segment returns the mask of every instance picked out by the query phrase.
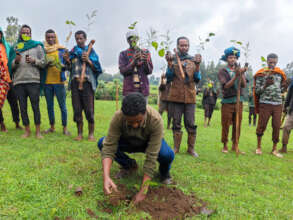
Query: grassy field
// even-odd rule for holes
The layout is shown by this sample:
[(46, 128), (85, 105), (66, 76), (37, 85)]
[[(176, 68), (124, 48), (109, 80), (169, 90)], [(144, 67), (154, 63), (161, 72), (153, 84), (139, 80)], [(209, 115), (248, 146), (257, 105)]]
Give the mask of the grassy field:
[[(60, 112), (56, 105), (56, 123), (57, 133), (46, 135), (43, 140), (38, 140), (33, 137), (26, 139), (20, 138), (22, 131), (16, 131), (13, 124), (8, 103), (5, 104), (4, 111), (5, 120), (9, 133), (0, 133), (0, 219), (53, 219), (57, 216), (64, 220), (68, 215), (75, 219), (91, 219), (85, 209), (90, 208), (102, 219), (138, 219), (139, 214), (129, 216), (124, 206), (115, 208), (113, 215), (101, 212), (98, 202), (104, 200), (102, 183), (101, 158), (95, 143), (85, 141), (79, 142), (72, 141), (76, 134), (76, 127), (72, 120), (72, 111), (70, 98), (67, 102), (69, 114), (69, 129), (74, 137), (66, 137), (62, 135)], [(210, 204), (210, 207), (216, 209), (216, 213), (210, 218), (215, 219), (293, 219), (293, 155), (292, 151), (282, 159), (274, 157), (269, 154), (272, 146), (271, 137), (271, 127), (265, 132), (263, 143), (263, 156), (258, 156), (254, 154), (256, 143), (255, 127), (248, 127), (248, 113), (244, 111), (240, 144), (240, 149), (246, 152), (246, 155), (237, 157), (232, 153), (225, 155), (220, 152), (222, 145), (220, 141), (221, 131), (219, 111), (215, 111), (211, 127), (203, 128), (203, 109), (196, 109), (196, 122), (198, 126), (198, 133), (196, 149), (200, 157), (195, 159), (186, 154), (186, 131), (184, 134), (181, 151), (176, 157), (172, 166), (171, 173), (179, 188), (188, 194), (193, 193)], [(108, 126), (115, 109), (115, 102), (105, 101), (95, 101), (95, 113), (96, 127), (95, 134), (97, 138), (106, 135)], [(41, 98), (42, 130), (49, 128), (45, 99)], [(141, 182), (141, 178), (132, 178), (121, 181), (131, 187)], [(133, 156), (138, 159), (140, 177), (142, 176), (143, 154)], [(165, 137), (168, 143), (172, 145), (172, 134), (171, 130), (165, 130)], [(80, 198), (74, 195), (75, 188), (80, 186), (83, 190), (83, 194)], [(119, 167), (116, 163), (111, 171), (113, 175), (117, 172)], [(205, 218), (204, 216), (199, 216), (192, 219)], [(30, 110), (31, 121), (33, 121), (31, 109)], [(87, 135), (87, 123), (84, 129)], [(163, 118), (166, 122), (166, 114)]]

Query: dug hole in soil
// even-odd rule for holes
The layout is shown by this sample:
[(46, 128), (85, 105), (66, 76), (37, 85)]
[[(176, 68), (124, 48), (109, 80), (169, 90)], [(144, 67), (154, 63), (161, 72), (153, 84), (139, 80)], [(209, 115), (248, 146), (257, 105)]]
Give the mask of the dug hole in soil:
[[(157, 187), (150, 187), (148, 191), (147, 196), (145, 200), (136, 205), (134, 209), (132, 208), (127, 211), (130, 213), (138, 212), (142, 211), (148, 213), (155, 220), (183, 219), (187, 217), (191, 217), (200, 214), (204, 214), (209, 216), (215, 211), (207, 209), (207, 203), (199, 199), (194, 195), (185, 195), (181, 190), (174, 187), (169, 187), (164, 185)], [(120, 204), (129, 205), (135, 193), (130, 191), (125, 185), (119, 184), (118, 187), (119, 192), (114, 192), (109, 196), (108, 200), (106, 200), (98, 205), (103, 207), (103, 211), (110, 213), (112, 213), (112, 209), (107, 206), (106, 208), (105, 203), (113, 207), (119, 206)]]

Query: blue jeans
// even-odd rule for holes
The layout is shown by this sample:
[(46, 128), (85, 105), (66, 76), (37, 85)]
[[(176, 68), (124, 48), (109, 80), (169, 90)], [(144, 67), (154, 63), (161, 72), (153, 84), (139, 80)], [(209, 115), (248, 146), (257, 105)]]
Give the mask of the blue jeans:
[[(161, 147), (159, 152), (158, 159), (157, 159), (159, 163), (159, 170), (162, 177), (166, 177), (169, 176), (169, 172), (171, 168), (171, 165), (173, 161), (175, 156), (173, 151), (163, 138), (162, 140)], [(114, 160), (119, 164), (125, 169), (129, 169), (130, 168), (136, 163), (134, 159), (132, 159), (126, 154), (123, 152), (133, 153), (133, 147), (129, 146), (128, 141), (124, 139), (120, 138), (118, 145), (118, 147)], [(98, 143), (98, 147), (102, 152), (103, 145), (103, 141), (105, 137), (103, 137), (99, 139)], [(134, 151), (137, 152), (145, 152), (143, 151)], [(147, 147), (146, 145), (144, 149)], [(132, 152), (130, 152), (131, 150), (132, 148)]]
[(65, 86), (62, 84), (46, 84), (44, 87), (44, 93), (46, 98), (48, 114), (49, 118), (50, 124), (53, 125), (55, 124), (54, 105), (54, 95), (56, 95), (59, 106), (61, 110), (62, 124), (63, 126), (67, 126), (67, 117), (66, 98), (66, 93)]

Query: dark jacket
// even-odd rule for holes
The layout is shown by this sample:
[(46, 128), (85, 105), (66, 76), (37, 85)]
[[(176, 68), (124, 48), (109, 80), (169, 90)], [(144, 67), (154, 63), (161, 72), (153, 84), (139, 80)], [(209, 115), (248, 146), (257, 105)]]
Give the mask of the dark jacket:
[(293, 110), (293, 87), (291, 84), (288, 90), (288, 93), (287, 94), (285, 103), (284, 107), (285, 109), (289, 107), (288, 113), (290, 114)]
[(215, 105), (217, 101), (217, 92), (212, 88), (206, 88), (203, 93), (203, 95), (202, 104), (204, 105), (206, 104)]
[[(225, 84), (231, 80), (232, 79), (230, 75), (226, 69), (227, 68), (223, 68), (219, 70), (218, 74), (218, 78), (221, 84), (222, 90), (223, 98), (230, 98), (236, 96), (237, 96), (237, 90), (235, 86), (232, 86), (229, 88), (228, 89), (224, 88)], [(241, 97), (243, 94), (243, 90), (241, 87)]]

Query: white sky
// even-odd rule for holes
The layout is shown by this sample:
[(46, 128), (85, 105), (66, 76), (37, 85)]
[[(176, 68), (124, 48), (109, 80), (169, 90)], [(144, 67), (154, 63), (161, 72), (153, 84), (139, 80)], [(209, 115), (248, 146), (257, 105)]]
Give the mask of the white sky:
[[(72, 20), (78, 25), (72, 30), (83, 29), (87, 23), (86, 14), (96, 9), (98, 10), (96, 21), (90, 30), (88, 39), (96, 39), (95, 49), (99, 56), (103, 69), (110, 73), (118, 73), (118, 53), (128, 47), (125, 37), (129, 24), (138, 21), (137, 28), (139, 33), (143, 35), (151, 27), (163, 33), (170, 30), (173, 43), (171, 48), (175, 47), (176, 38), (183, 35), (188, 37), (191, 42), (190, 55), (195, 54), (199, 36), (205, 37), (209, 32), (213, 32), (217, 35), (212, 38), (202, 53), (206, 62), (213, 61), (217, 63), (225, 48), (231, 46), (230, 40), (238, 40), (245, 43), (249, 41), (251, 46), (251, 53), (248, 61), (252, 65), (254, 72), (261, 67), (260, 57), (272, 52), (279, 54), (279, 65), (282, 69), (293, 59), (290, 53), (291, 49), (293, 33), (293, 1), (287, 0), (225, 0), (221, 1), (215, 0), (175, 0), (171, 1), (163, 0), (158, 1), (152, 0), (145, 1), (137, 0), (82, 0), (52, 0), (48, 1), (40, 0), (11, 1), (0, 0), (1, 10), (0, 26), (5, 28), (7, 24), (5, 18), (10, 15), (19, 18), (19, 24), (27, 24), (31, 26), (34, 40), (44, 40), (44, 32), (50, 28), (54, 29), (57, 33), (62, 44), (69, 32), (69, 28), (65, 23), (66, 19)], [(154, 73), (159, 74), (165, 61), (153, 52)], [(73, 38), (68, 46), (70, 50), (74, 43)]]

